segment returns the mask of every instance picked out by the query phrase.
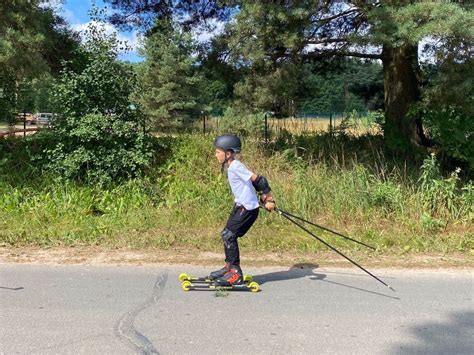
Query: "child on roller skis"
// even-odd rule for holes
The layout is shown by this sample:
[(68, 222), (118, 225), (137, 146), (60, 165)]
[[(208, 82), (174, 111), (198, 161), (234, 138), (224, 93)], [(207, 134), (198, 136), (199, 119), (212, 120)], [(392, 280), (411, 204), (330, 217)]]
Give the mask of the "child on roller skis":
[(234, 205), (225, 227), (220, 234), (224, 245), (225, 257), (225, 266), (221, 269), (210, 273), (210, 278), (220, 285), (226, 286), (243, 284), (243, 274), (240, 265), (240, 258), (238, 242), (238, 238), (244, 236), (254, 223), (258, 216), (260, 206), (257, 193), (261, 194), (261, 201), (263, 205), (268, 211), (272, 211), (275, 207), (275, 203), (272, 196), (270, 187), (267, 180), (264, 176), (257, 175), (249, 170), (246, 166), (236, 159), (236, 155), (241, 151), (241, 141), (236, 135), (223, 135), (217, 137), (214, 142), (215, 149), (215, 156), (221, 165), (221, 173), (226, 167), (228, 181), (234, 196)]

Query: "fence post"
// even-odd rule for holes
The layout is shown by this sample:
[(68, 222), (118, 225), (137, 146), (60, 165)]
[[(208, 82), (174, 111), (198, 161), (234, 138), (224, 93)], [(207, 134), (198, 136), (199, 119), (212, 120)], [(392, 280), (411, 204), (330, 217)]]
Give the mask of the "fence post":
[(23, 110), (23, 127), (24, 129), (23, 133), (23, 137), (26, 137), (26, 113), (24, 108)]
[(203, 133), (205, 136), (206, 132), (206, 116), (204, 112), (205, 111), (201, 111), (201, 112), (203, 119)]
[(265, 143), (268, 144), (268, 127), (267, 114), (266, 112), (264, 117), (265, 121), (265, 131), (264, 129), (265, 135)]
[(330, 133), (332, 133), (333, 127), (332, 116), (332, 112), (330, 112), (330, 120), (329, 129)]

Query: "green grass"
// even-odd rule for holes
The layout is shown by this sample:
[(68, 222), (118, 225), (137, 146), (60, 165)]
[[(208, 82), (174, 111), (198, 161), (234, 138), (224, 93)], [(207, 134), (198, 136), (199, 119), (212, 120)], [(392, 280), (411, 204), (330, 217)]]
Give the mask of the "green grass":
[[(242, 161), (254, 171), (268, 177), (279, 207), (292, 213), (347, 234), (376, 247), (381, 254), (442, 253), (472, 253), (474, 249), (474, 190), (471, 182), (461, 182), (455, 172), (443, 178), (438, 175), (436, 161), (428, 158), (422, 170), (390, 163), (377, 148), (380, 144), (377, 137), (365, 137), (354, 141), (349, 137), (341, 137), (339, 141), (328, 141), (326, 136), (307, 135), (278, 140), (268, 148), (250, 139), (245, 140)], [(84, 186), (40, 176), (38, 168), (30, 166), (24, 152), (0, 160), (0, 243), (5, 246), (101, 245), (115, 247), (172, 249), (177, 248), (192, 248), (220, 252), (222, 247), (219, 235), (232, 205), (232, 199), (225, 177), (221, 175), (213, 154), (212, 137), (190, 135), (173, 139), (171, 157), (144, 178), (104, 189), (94, 186)], [(326, 248), (275, 214), (261, 211), (258, 222), (241, 242), (243, 250), (282, 252), (289, 251), (315, 253)], [(328, 242), (349, 253), (364, 253), (364, 248), (324, 232), (318, 231)], [(352, 149), (357, 145), (372, 149)]]

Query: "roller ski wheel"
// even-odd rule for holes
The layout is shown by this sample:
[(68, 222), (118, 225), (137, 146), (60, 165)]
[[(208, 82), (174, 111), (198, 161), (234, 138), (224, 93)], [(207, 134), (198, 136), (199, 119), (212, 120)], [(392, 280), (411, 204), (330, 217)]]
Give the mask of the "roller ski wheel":
[(190, 276), (189, 275), (185, 273), (181, 273), (178, 278), (179, 278), (179, 281), (183, 283), (183, 282), (188, 281), (190, 280)]
[(260, 285), (256, 282), (251, 282), (247, 284), (247, 286), (250, 290), (250, 291), (255, 293), (260, 291)]
[(183, 281), (181, 285), (182, 290), (186, 292), (192, 289), (193, 285), (192, 286), (191, 282), (186, 280), (187, 281)]
[(244, 282), (247, 283), (251, 283), (253, 280), (252, 276), (247, 274), (246, 273), (243, 277)]

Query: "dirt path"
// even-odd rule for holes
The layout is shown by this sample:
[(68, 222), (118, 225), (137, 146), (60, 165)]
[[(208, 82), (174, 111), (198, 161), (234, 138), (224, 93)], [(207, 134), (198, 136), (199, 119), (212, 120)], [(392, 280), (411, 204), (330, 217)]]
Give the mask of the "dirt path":
[[(172, 249), (168, 250), (156, 249), (137, 250), (133, 249), (117, 249), (101, 247), (55, 247), (51, 248), (17, 247), (0, 247), (0, 263), (61, 264), (118, 264), (123, 265), (170, 264), (213, 265), (221, 265), (223, 254), (198, 250), (186, 250)], [(470, 255), (428, 255), (406, 254), (393, 256), (361, 254), (348, 255), (352, 258), (366, 267), (387, 268), (451, 268), (470, 269), (474, 268), (474, 258)], [(331, 252), (322, 252), (315, 254), (287, 252), (283, 253), (254, 253), (242, 252), (242, 264), (249, 266), (285, 266), (299, 264), (316, 264), (320, 266), (354, 267), (346, 260)]]

